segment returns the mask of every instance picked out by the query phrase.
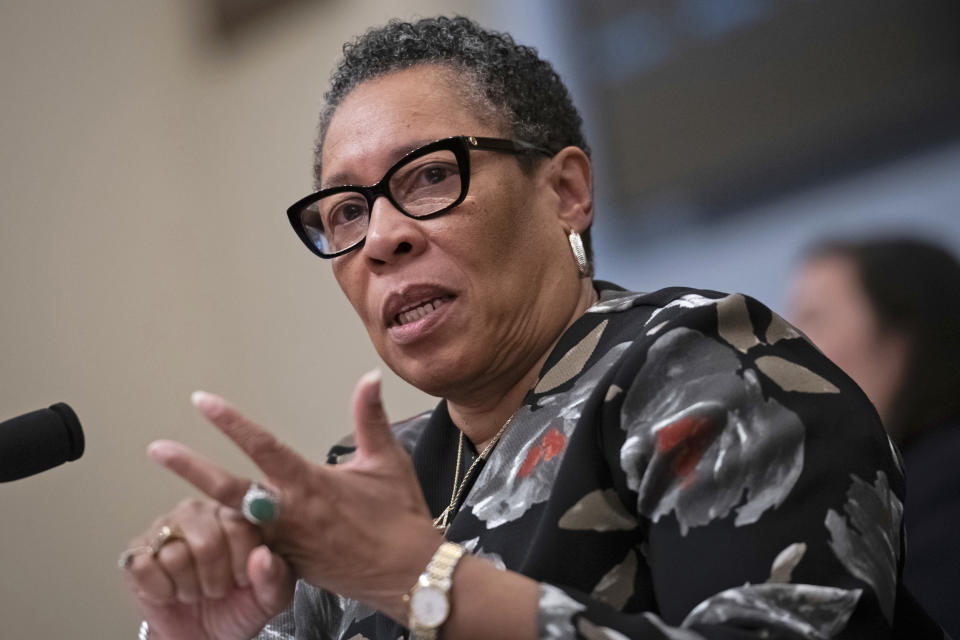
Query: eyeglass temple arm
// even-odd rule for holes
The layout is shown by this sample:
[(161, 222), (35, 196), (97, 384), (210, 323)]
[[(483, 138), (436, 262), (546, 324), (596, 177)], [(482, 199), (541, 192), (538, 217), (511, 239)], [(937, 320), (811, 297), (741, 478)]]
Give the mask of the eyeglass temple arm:
[(492, 138), (468, 136), (467, 141), (473, 148), (491, 150), (519, 154), (532, 152), (541, 153), (548, 156), (554, 156), (553, 152), (539, 146), (520, 140), (508, 140), (496, 138)]

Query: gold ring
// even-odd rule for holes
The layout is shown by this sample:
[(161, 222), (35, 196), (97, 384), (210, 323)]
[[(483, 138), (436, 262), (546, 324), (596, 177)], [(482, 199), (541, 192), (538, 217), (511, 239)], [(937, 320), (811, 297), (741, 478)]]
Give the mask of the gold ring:
[(136, 556), (141, 555), (148, 554), (155, 558), (158, 554), (163, 546), (169, 542), (180, 539), (184, 539), (181, 529), (175, 525), (172, 527), (165, 524), (155, 535), (151, 542), (147, 545), (142, 545), (125, 550), (120, 555), (117, 562), (119, 568), (125, 570), (130, 569)]
[(156, 535), (149, 545), (149, 549), (152, 557), (156, 557), (164, 545), (174, 540), (183, 539), (182, 532), (178, 526), (171, 527), (165, 524)]

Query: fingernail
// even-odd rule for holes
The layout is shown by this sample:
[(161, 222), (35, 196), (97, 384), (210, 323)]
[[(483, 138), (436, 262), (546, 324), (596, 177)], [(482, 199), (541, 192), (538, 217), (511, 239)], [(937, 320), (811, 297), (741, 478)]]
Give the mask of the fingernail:
[(210, 394), (204, 391), (198, 390), (192, 392), (190, 399), (193, 405), (198, 408), (204, 408), (205, 405), (209, 406), (210, 400)]
[(364, 374), (361, 379), (365, 387), (365, 400), (371, 404), (380, 402), (382, 377), (382, 372), (378, 367)]
[(150, 443), (147, 447), (147, 452), (148, 456), (158, 462), (162, 462), (171, 456), (172, 450), (169, 441), (159, 440)]
[(198, 390), (191, 393), (191, 403), (209, 417), (215, 415), (223, 408), (224, 404), (223, 399), (216, 395), (204, 391)]

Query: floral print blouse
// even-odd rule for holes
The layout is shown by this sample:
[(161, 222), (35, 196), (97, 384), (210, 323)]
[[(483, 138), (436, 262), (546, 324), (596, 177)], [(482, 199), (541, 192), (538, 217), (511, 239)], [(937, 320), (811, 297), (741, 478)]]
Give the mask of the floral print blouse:
[[(864, 394), (796, 330), (753, 298), (680, 288), (638, 295), (598, 281), (599, 300), (565, 332), (504, 435), (469, 487), (446, 535), (477, 556), (540, 581), (539, 631), (541, 639), (584, 639), (888, 638), (900, 589), (903, 477), (898, 456)], [(259, 638), (368, 640), (406, 638), (409, 631), (365, 605), (300, 583), (292, 607), (265, 627)], [(395, 426), (396, 433), (411, 453), (427, 502), (436, 516), (450, 501), (459, 435), (442, 401), (436, 409)], [(345, 459), (354, 449), (347, 441), (331, 450), (331, 463)], [(464, 463), (469, 465), (478, 453), (471, 447)]]

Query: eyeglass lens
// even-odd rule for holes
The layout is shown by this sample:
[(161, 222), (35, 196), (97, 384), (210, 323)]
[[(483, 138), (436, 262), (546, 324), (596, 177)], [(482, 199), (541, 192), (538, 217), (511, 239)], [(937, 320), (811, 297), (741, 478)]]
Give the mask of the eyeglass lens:
[[(385, 188), (393, 203), (409, 216), (418, 217), (430, 215), (450, 206), (460, 197), (462, 186), (460, 169), (457, 156), (453, 151), (442, 149), (409, 160), (390, 170)], [(366, 234), (370, 218), (371, 203), (362, 191), (345, 190), (324, 197), (306, 207), (300, 214), (303, 228), (310, 239), (323, 253), (332, 254), (348, 248), (362, 240)]]

